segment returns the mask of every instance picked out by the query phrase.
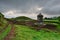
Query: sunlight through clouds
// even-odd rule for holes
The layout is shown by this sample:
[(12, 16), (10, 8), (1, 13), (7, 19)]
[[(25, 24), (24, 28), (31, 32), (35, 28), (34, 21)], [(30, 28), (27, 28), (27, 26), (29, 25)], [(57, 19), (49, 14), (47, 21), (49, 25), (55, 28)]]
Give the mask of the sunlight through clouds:
[(41, 11), (43, 9), (41, 8), (37, 8), (37, 10)]
[(13, 11), (9, 11), (5, 14), (12, 15), (14, 15), (14, 12)]

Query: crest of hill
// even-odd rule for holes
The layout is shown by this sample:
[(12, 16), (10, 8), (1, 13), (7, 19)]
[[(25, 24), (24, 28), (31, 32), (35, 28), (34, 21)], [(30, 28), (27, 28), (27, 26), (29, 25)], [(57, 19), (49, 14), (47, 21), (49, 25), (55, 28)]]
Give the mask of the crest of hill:
[(25, 16), (18, 16), (20, 17), (12, 18), (12, 20), (21, 21), (29, 21), (34, 20), (30, 18)]
[(0, 11), (0, 22), (3, 21), (4, 17), (4, 16)]
[(6, 26), (4, 25), (8, 22), (7, 21), (4, 17), (4, 16), (0, 11), (0, 26)]
[(0, 17), (4, 17), (4, 16), (0, 11)]

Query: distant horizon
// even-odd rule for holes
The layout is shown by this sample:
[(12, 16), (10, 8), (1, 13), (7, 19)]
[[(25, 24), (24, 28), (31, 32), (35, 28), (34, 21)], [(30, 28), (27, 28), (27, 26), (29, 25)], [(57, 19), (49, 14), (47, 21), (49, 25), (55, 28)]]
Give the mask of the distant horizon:
[[(48, 18), (59, 17), (57, 16), (53, 16), (51, 17), (46, 17)], [(33, 18), (29, 17), (29, 18), (37, 20), (37, 15), (36, 18)], [(15, 17), (11, 17), (12, 18), (17, 18)], [(16, 17), (20, 17), (22, 16), (18, 16)], [(5, 17), (5, 18), (9, 18), (9, 17)], [(24, 16), (27, 17), (29, 16)], [(44, 16), (43, 18), (45, 18)]]

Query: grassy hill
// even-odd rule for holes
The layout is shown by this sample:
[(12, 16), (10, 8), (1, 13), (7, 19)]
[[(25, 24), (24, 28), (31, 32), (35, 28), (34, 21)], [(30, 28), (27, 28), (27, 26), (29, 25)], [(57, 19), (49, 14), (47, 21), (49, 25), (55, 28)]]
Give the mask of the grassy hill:
[(6, 19), (4, 19), (4, 16), (1, 12), (0, 15), (0, 30), (5, 27), (5, 26), (7, 23)]
[[(47, 29), (42, 29), (38, 31), (37, 31), (33, 29), (29, 28), (29, 26), (21, 25), (15, 25), (17, 24), (14, 25), (16, 29), (15, 30), (15, 37), (11, 39), (14, 40), (60, 40), (59, 36), (60, 38), (60, 32), (57, 31), (57, 32)], [(22, 21), (31, 20), (29, 21), (33, 20), (29, 18), (24, 16), (20, 16), (22, 17), (17, 17), (13, 20)], [(48, 23), (46, 24), (50, 23), (54, 23), (57, 24), (57, 28), (60, 29), (60, 24), (58, 23), (59, 24), (55, 23), (59, 21), (53, 20), (44, 20)]]
[(0, 11), (0, 40), (3, 40), (4, 36), (5, 38), (6, 36), (10, 31), (11, 29), (11, 25), (8, 25), (8, 21), (4, 18), (4, 16)]
[(60, 33), (59, 32), (55, 32), (47, 29), (43, 29), (38, 31), (31, 29), (27, 26), (19, 25), (15, 25), (15, 29), (16, 27), (15, 31), (15, 35), (17, 35), (11, 40), (60, 40)]
[[(0, 40), (7, 36), (6, 35), (10, 32), (12, 26), (14, 26), (15, 29), (14, 31), (15, 35), (14, 38), (12, 38), (12, 40), (60, 40), (60, 31), (53, 31), (53, 30), (49, 30), (49, 29), (41, 29), (42, 30), (36, 31), (37, 30), (31, 29), (29, 26), (26, 26), (26, 25), (17, 25), (17, 24), (12, 24), (12, 26), (11, 26), (11, 24), (8, 25), (7, 21), (8, 22), (7, 20), (13, 20), (14, 21), (15, 20), (15, 21), (34, 21), (35, 20), (24, 16), (20, 16), (21, 17), (11, 18), (11, 19), (4, 18), (4, 15), (2, 13), (0, 13), (0, 30), (2, 30), (4, 32), (0, 33)], [(44, 20), (44, 22), (46, 22), (48, 24), (48, 23), (52, 23), (57, 25), (57, 29), (60, 29), (60, 24), (58, 20)], [(3, 29), (4, 27), (6, 27), (6, 29)], [(36, 20), (35, 21), (36, 22)], [(20, 22), (21, 23), (21, 22)], [(7, 26), (8, 25), (8, 26)], [(7, 27), (6, 26), (7, 26)], [(3, 30), (2, 30), (3, 29)]]
[(3, 24), (4, 16), (0, 11), (0, 25), (2, 22)]
[(18, 16), (20, 17), (13, 18), (10, 20), (22, 21), (29, 21), (34, 20), (30, 18), (25, 16)]

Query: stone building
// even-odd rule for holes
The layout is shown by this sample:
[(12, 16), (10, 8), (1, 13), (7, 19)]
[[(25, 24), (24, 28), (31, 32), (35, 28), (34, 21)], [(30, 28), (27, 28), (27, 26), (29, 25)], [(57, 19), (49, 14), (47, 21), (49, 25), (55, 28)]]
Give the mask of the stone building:
[(43, 16), (40, 12), (37, 16), (37, 20), (39, 24), (43, 24)]

